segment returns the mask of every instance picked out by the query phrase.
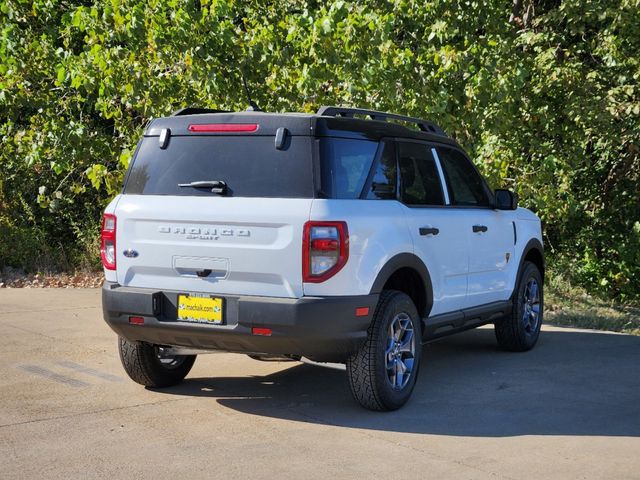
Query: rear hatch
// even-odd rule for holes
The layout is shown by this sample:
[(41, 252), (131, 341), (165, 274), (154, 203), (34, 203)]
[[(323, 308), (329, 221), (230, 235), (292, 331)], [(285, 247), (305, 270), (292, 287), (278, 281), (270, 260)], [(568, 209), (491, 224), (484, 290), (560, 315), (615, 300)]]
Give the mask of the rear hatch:
[[(116, 207), (117, 282), (124, 286), (239, 295), (254, 295), (295, 298), (303, 295), (302, 274), (302, 239), (304, 223), (308, 220), (314, 191), (312, 151), (313, 146), (308, 117), (294, 117), (293, 123), (284, 116), (200, 115), (162, 119), (152, 124), (140, 144), (125, 182), (123, 193)], [(205, 187), (191, 182), (209, 182)]]

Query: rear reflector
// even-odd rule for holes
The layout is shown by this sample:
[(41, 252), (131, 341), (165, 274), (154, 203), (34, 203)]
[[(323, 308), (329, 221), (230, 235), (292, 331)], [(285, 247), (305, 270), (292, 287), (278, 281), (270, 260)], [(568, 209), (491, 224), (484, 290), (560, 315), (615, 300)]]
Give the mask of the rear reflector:
[(258, 124), (190, 124), (188, 128), (189, 132), (255, 132), (258, 128)]
[(272, 335), (272, 329), (268, 328), (266, 328), (252, 327), (252, 333), (253, 335), (270, 336)]
[(360, 308), (356, 308), (355, 313), (356, 316), (360, 317), (369, 315), (369, 307), (358, 307)]
[(313, 239), (311, 242), (311, 248), (315, 250), (326, 251), (337, 251), (339, 248), (339, 241), (335, 239), (325, 238), (320, 238), (318, 239)]
[(136, 325), (140, 325), (144, 324), (144, 317), (138, 316), (130, 316), (129, 319), (129, 323), (132, 324)]

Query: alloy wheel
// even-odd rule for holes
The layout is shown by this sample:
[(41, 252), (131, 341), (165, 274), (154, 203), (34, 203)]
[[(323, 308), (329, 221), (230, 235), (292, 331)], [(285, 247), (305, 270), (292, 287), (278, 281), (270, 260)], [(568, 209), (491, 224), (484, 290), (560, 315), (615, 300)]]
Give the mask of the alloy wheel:
[(523, 306), (522, 321), (525, 331), (529, 335), (535, 334), (540, 320), (540, 303), (539, 286), (537, 280), (531, 277), (527, 283), (524, 291), (523, 300)]
[(407, 384), (414, 370), (416, 343), (413, 322), (410, 316), (405, 313), (400, 313), (394, 317), (389, 326), (387, 336), (387, 346), (385, 352), (385, 363), (387, 375), (387, 379), (394, 390), (402, 390)]

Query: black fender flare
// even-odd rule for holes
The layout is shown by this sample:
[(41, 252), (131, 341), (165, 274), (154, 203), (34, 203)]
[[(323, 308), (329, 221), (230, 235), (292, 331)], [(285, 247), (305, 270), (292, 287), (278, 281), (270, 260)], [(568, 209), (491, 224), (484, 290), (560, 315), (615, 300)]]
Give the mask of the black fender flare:
[(370, 294), (377, 294), (381, 293), (384, 286), (389, 279), (395, 272), (401, 268), (410, 268), (416, 271), (421, 278), (424, 284), (426, 300), (425, 313), (425, 318), (428, 316), (433, 305), (433, 290), (431, 278), (428, 269), (422, 260), (414, 254), (410, 253), (400, 253), (390, 258), (380, 270), (370, 290)]
[(542, 258), (542, 269), (541, 274), (544, 281), (545, 275), (546, 265), (545, 261), (543, 244), (537, 238), (533, 238), (528, 241), (523, 250), (520, 258), (513, 290), (510, 298), (513, 299), (513, 296), (515, 293), (518, 281), (522, 271), (524, 265), (525, 259), (529, 252), (533, 250), (538, 250)]

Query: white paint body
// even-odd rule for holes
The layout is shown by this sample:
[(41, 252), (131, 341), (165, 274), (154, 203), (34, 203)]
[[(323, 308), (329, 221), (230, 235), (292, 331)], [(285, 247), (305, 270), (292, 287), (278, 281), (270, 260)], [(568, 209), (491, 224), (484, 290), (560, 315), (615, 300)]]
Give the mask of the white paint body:
[[(540, 221), (532, 212), (522, 208), (512, 211), (502, 211), (485, 208), (430, 207), (410, 208), (395, 200), (352, 200), (249, 198), (186, 196), (118, 195), (105, 210), (117, 216), (116, 248), (117, 271), (105, 270), (105, 279), (125, 286), (189, 292), (277, 297), (368, 295), (376, 278), (389, 259), (400, 253), (412, 253), (421, 258), (428, 270), (433, 284), (433, 315), (509, 299), (516, 283), (518, 266), (526, 243), (534, 237), (542, 243)], [(336, 275), (321, 283), (302, 283), (302, 247), (303, 225), (309, 220), (347, 221), (349, 236), (349, 257), (347, 263)], [(419, 235), (420, 227), (439, 228), (439, 235)], [(487, 232), (473, 233), (472, 228), (475, 224), (488, 226)], [(213, 273), (205, 278), (198, 277), (196, 271), (210, 269)], [(129, 258), (124, 255), (124, 250), (134, 250), (139, 255)], [(518, 241), (514, 243), (514, 223)]]

